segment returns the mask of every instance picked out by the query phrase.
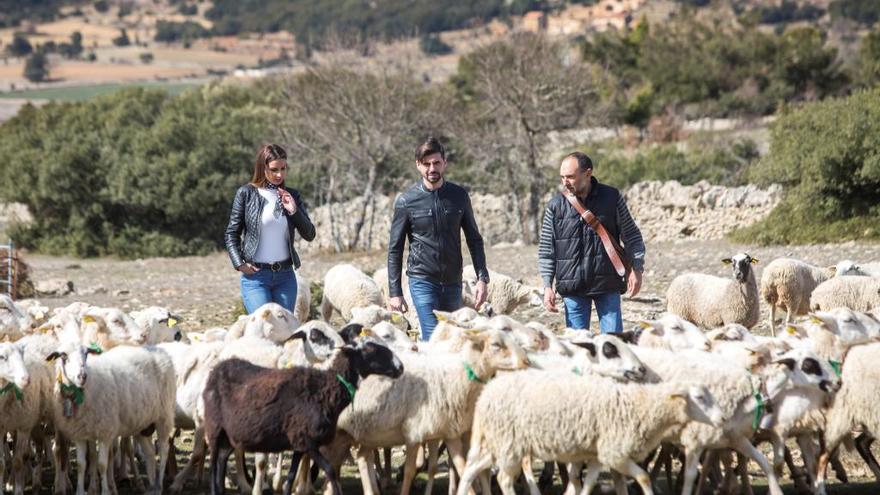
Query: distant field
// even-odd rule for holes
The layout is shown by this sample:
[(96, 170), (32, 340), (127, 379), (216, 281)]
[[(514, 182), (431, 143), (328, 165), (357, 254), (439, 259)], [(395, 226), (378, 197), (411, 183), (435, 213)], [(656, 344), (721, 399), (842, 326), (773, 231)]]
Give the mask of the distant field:
[(178, 82), (174, 83), (152, 82), (145, 82), (141, 83), (107, 84), (61, 87), (18, 91), (0, 93), (0, 98), (11, 99), (28, 99), (80, 101), (111, 93), (124, 88), (135, 87), (143, 87), (164, 89), (172, 94), (177, 94), (187, 89), (200, 85), (201, 83)]

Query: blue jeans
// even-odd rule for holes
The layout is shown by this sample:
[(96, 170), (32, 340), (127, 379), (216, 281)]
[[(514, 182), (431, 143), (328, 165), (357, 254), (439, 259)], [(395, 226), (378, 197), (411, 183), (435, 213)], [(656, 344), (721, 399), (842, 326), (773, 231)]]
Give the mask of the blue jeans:
[(419, 319), (422, 341), (428, 341), (438, 321), (432, 310), (453, 311), (459, 309), (462, 305), (462, 288), (461, 283), (451, 284), (440, 284), (421, 279), (409, 278), (409, 286), (414, 308)]
[(621, 304), (621, 297), (619, 293), (610, 292), (590, 297), (582, 296), (567, 296), (563, 298), (565, 309), (566, 324), (569, 328), (578, 329), (589, 329), (591, 313), (591, 306), (594, 302), (599, 319), (600, 332), (605, 333), (615, 333), (623, 331)]
[(297, 294), (297, 284), (295, 274), (291, 267), (274, 272), (270, 269), (264, 268), (253, 274), (242, 274), (240, 280), (241, 295), (248, 314), (252, 313), (261, 306), (270, 302), (274, 302), (293, 312)]

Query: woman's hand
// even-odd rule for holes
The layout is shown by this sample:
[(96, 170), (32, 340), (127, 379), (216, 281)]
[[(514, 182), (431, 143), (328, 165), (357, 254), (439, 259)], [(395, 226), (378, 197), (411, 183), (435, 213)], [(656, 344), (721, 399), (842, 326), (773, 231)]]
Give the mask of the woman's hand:
[(279, 187), (278, 192), (281, 199), (282, 205), (289, 215), (293, 215), (296, 211), (296, 204), (294, 199), (290, 193), (282, 188)]
[(238, 266), (237, 270), (245, 274), (253, 274), (259, 271), (259, 268), (250, 263), (246, 262)]

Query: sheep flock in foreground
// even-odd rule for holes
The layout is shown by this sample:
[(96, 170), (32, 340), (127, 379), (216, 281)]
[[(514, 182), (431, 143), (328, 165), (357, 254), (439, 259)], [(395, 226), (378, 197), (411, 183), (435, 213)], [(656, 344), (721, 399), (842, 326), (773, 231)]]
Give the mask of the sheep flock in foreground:
[[(727, 277), (696, 273), (681, 274), (668, 285), (666, 311), (621, 334), (597, 334), (585, 329), (554, 330), (538, 321), (522, 321), (511, 314), (518, 305), (535, 305), (536, 289), (496, 272), (488, 292), (495, 314), (466, 306), (454, 312), (436, 312), (439, 323), (428, 342), (415, 342), (411, 316), (387, 310), (381, 270), (370, 277), (354, 265), (339, 265), (326, 272), (320, 320), (308, 320), (307, 302), (290, 311), (272, 302), (224, 327), (182, 332), (179, 317), (167, 308), (151, 307), (129, 312), (79, 302), (51, 310), (37, 301), (15, 301), (0, 293), (0, 487), (17, 495), (50, 488), (56, 493), (117, 495), (123, 480), (139, 491), (270, 493), (339, 493), (343, 463), (355, 463), (364, 495), (384, 494), (395, 481), (391, 457), (396, 450), (403, 454), (397, 491), (411, 493), (419, 468), (427, 469), (426, 493), (431, 494), (444, 449), (450, 494), (491, 493), (493, 476), (503, 494), (543, 492), (558, 478), (567, 494), (589, 495), (605, 470), (620, 494), (632, 482), (644, 493), (701, 493), (708, 485), (717, 493), (750, 493), (754, 464), (773, 495), (779, 495), (788, 476), (800, 492), (826, 494), (829, 472), (846, 482), (840, 447), (853, 448), (880, 483), (880, 466), (869, 448), (880, 431), (880, 312), (880, 285), (869, 264), (844, 261), (831, 268), (789, 258), (774, 259), (759, 273), (759, 260), (744, 252), (721, 260), (730, 267)], [(762, 303), (770, 306), (772, 336), (753, 334)], [(174, 441), (184, 432), (193, 438), (187, 463), (178, 466)], [(226, 469), (234, 453), (235, 472)], [(462, 295), (472, 288), (465, 277)]]

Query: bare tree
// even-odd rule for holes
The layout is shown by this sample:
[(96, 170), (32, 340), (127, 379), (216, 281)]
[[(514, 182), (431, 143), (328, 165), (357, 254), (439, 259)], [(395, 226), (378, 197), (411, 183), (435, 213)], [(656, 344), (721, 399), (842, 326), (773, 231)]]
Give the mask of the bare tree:
[(360, 198), (359, 212), (356, 218), (333, 219), (353, 222), (352, 234), (345, 242), (340, 239), (338, 225), (331, 225), (337, 250), (356, 250), (361, 240), (363, 227), (372, 221), (366, 215), (373, 212), (372, 199), (389, 177), (401, 177), (412, 163), (412, 151), (421, 133), (419, 108), (426, 91), (408, 72), (362, 72), (336, 65), (308, 69), (305, 73), (290, 77), (282, 83), (281, 96), (284, 113), (278, 129), (300, 163), (314, 167), (325, 192), (323, 199), (326, 204)]
[[(506, 40), (493, 43), (475, 51), (464, 60), (460, 88), (471, 101), (467, 114), (458, 121), (462, 127), (457, 133), (476, 159), (485, 163), (502, 174), (519, 214), (522, 237), (527, 242), (536, 242), (539, 234), (542, 195), (548, 191), (547, 178), (551, 176), (542, 153), (546, 146), (548, 133), (585, 124), (595, 125), (606, 121), (608, 113), (600, 98), (603, 76), (598, 70), (577, 60), (567, 44), (529, 33), (519, 33)], [(524, 194), (526, 202), (522, 209), (520, 199)]]

